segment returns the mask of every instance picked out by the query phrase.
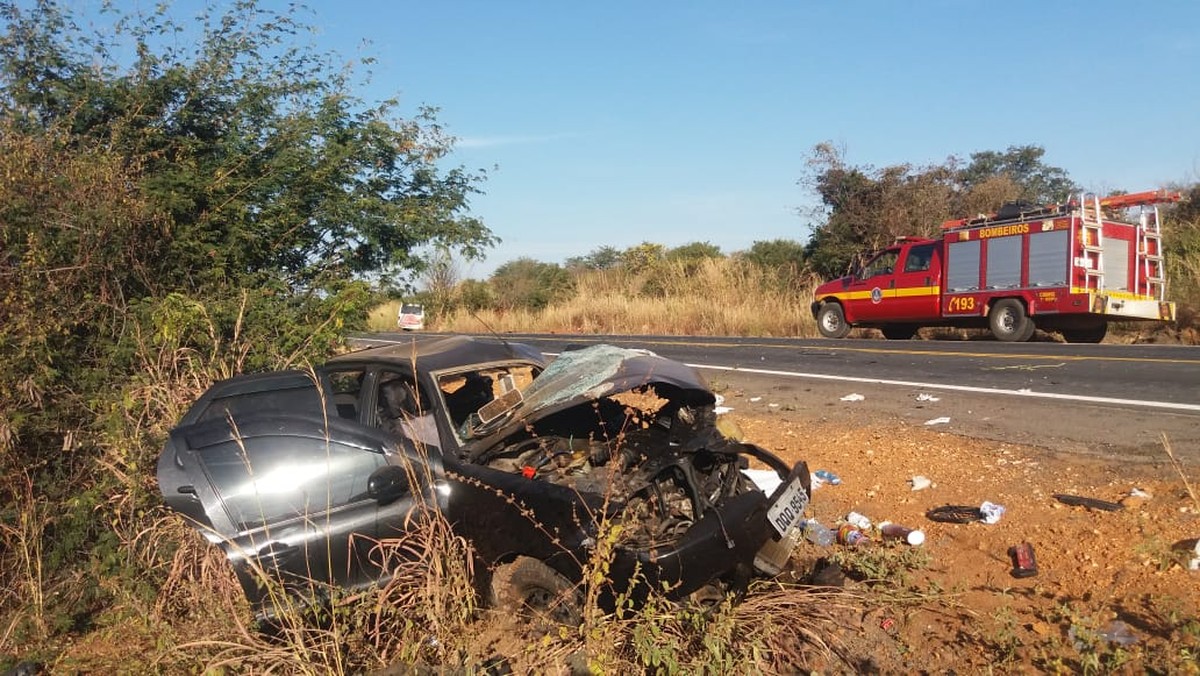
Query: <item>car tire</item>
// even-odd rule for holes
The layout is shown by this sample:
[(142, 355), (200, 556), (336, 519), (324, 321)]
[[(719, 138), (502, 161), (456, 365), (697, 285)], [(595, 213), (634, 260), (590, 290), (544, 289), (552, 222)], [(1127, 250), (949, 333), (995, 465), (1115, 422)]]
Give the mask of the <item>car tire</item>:
[(816, 320), (819, 332), (826, 338), (843, 338), (850, 332), (851, 327), (846, 321), (842, 307), (837, 302), (829, 302), (822, 305), (818, 312)]
[(541, 561), (527, 557), (520, 557), (512, 562), (497, 567), (492, 576), (491, 591), (491, 604), (494, 608), (536, 621), (545, 621), (566, 625), (577, 626), (581, 618), (580, 600), (573, 584), (559, 573)]
[(1021, 301), (1014, 299), (1005, 299), (996, 303), (989, 313), (989, 327), (996, 339), (1005, 342), (1020, 342), (1027, 341), (1033, 334), (1035, 327), (1033, 320), (1029, 318)]
[(916, 334), (918, 327), (909, 325), (889, 325), (880, 329), (884, 337), (889, 340), (911, 340)]

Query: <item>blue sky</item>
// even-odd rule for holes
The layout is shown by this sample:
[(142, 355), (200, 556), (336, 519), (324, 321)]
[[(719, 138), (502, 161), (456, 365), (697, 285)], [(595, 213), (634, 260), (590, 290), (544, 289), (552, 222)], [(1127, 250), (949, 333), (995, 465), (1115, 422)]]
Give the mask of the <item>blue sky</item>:
[(1167, 182), (1199, 180), (1200, 148), (1200, 1), (1179, 0), (1145, 3), (1047, 0), (690, 2), (362, 1), (311, 1), (318, 45), (349, 57), (369, 55), (379, 59), (364, 97), (373, 101), (398, 95), (405, 111), (425, 103), (440, 108), (439, 118), (460, 141), (452, 161), (473, 169), (497, 166), (472, 208), (503, 241), (484, 262), (467, 267), (468, 276), (483, 277), (504, 261), (524, 255), (552, 263), (608, 245), (624, 248), (647, 240), (671, 246), (707, 240), (729, 253), (775, 237), (806, 241), (808, 220), (797, 213), (815, 200), (798, 182), (813, 144), (829, 140), (843, 147), (852, 164), (938, 163), (950, 156), (1031, 143), (1046, 147), (1045, 160), (1090, 189), (1146, 190)]

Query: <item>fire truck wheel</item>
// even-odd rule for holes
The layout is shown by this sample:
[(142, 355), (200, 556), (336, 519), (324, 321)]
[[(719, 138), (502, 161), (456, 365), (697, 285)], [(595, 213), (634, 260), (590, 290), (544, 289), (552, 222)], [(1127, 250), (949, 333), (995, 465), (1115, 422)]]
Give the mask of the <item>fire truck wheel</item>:
[(911, 340), (916, 334), (918, 327), (909, 325), (893, 325), (887, 326), (880, 329), (884, 337), (889, 340)]
[(821, 306), (817, 318), (818, 329), (823, 336), (829, 338), (844, 338), (852, 329), (845, 319), (843, 310), (837, 302), (829, 302)]
[(1032, 336), (1034, 327), (1033, 322), (1026, 314), (1023, 304), (1019, 300), (1011, 299), (1005, 299), (996, 303), (992, 308), (989, 314), (989, 323), (991, 332), (998, 340), (1006, 342), (1019, 342), (1026, 341)]

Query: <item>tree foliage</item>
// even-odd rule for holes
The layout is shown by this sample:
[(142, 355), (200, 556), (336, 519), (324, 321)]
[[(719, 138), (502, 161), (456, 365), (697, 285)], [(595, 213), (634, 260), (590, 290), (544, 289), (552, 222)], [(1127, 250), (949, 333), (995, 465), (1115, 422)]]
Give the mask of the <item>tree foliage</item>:
[(570, 257), (566, 260), (566, 267), (573, 270), (605, 270), (614, 268), (621, 264), (622, 252), (613, 246), (603, 245), (582, 256)]
[(1014, 146), (1003, 152), (986, 151), (972, 154), (969, 164), (952, 157), (942, 164), (923, 166), (904, 164), (881, 167), (847, 165), (843, 151), (828, 142), (816, 145), (808, 162), (808, 173), (800, 182), (813, 190), (821, 201), (814, 217), (816, 224), (805, 252), (811, 269), (825, 278), (843, 274), (862, 254), (884, 246), (900, 236), (933, 236), (945, 219), (996, 211), (1004, 202), (1020, 200), (1043, 204), (1061, 199), (1076, 189), (1064, 170), (1043, 164), (1044, 149), (1036, 146)]
[[(44, 0), (28, 3), (0, 1), (0, 379), (0, 474), (24, 477), (35, 494), (61, 508), (47, 534), (47, 579), (80, 580), (86, 576), (58, 572), (59, 563), (102, 572), (123, 560), (115, 542), (135, 539), (154, 496), (150, 472), (164, 432), (208, 383), (247, 370), (289, 366), (320, 358), (340, 343), (346, 330), (363, 326), (374, 295), (367, 280), (416, 275), (426, 264), (424, 251), (440, 247), (474, 257), (495, 240), (466, 208), (482, 176), (440, 166), (452, 144), (428, 109), (401, 120), (395, 101), (368, 105), (354, 96), (354, 70), (299, 42), (307, 30), (293, 8), (279, 13), (242, 0), (187, 25), (173, 24), (162, 7), (142, 16), (107, 8), (103, 30), (83, 30), (66, 3)], [(70, 604), (75, 592), (62, 593), (66, 627), (104, 602)], [(0, 482), (0, 514), (21, 499), (14, 482)], [(16, 566), (0, 542), (0, 587)], [(101, 598), (114, 587), (92, 583), (87, 594)]]
[(502, 309), (542, 309), (551, 304), (569, 298), (574, 292), (574, 281), (569, 272), (557, 264), (541, 262), (531, 258), (523, 257), (503, 264), (493, 273), (489, 281), (496, 298), (496, 304)]

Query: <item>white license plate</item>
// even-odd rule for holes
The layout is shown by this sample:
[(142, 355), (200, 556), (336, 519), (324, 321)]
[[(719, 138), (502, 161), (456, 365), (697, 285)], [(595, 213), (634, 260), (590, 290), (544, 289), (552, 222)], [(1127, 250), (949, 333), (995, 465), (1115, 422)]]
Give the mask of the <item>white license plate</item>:
[(768, 519), (777, 532), (782, 536), (786, 535), (788, 531), (797, 526), (803, 518), (803, 512), (809, 501), (809, 497), (802, 485), (799, 476), (792, 478), (778, 494), (778, 498), (768, 509)]

